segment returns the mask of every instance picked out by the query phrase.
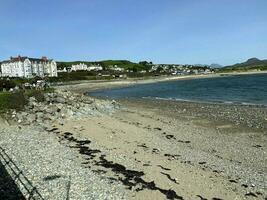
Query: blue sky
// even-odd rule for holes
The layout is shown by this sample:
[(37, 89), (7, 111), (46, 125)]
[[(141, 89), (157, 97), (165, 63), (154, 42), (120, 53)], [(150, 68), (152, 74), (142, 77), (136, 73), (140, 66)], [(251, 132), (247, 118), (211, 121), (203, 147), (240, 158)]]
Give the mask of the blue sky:
[(201, 63), (205, 64), (218, 63), (225, 65), (243, 61), (250, 57), (267, 58), (267, 0), (262, 0), (0, 0), (0, 61), (19, 54), (34, 57), (39, 57), (44, 55), (57, 60), (83, 60), (126, 59), (134, 61), (147, 60), (156, 63), (184, 63), (192, 64)]

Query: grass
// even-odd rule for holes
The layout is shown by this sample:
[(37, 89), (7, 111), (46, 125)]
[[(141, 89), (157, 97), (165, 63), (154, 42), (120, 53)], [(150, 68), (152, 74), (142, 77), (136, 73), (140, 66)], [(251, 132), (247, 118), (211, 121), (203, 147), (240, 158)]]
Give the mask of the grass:
[(0, 95), (0, 112), (4, 112), (10, 109), (21, 110), (22, 110), (27, 103), (27, 100), (24, 93), (22, 92), (10, 93), (12, 92), (1, 92)]
[(39, 102), (45, 101), (44, 100), (44, 95), (45, 93), (54, 92), (54, 89), (52, 88), (48, 88), (50, 89), (42, 90), (28, 90), (16, 92), (15, 93), (11, 92), (0, 92), (0, 113), (3, 113), (11, 109), (18, 110), (22, 110), (27, 103), (28, 103), (28, 99), (31, 97), (35, 97), (35, 99)]
[(1, 92), (0, 95), (0, 112), (4, 110), (9, 107), (9, 105), (10, 93), (8, 92)]
[(106, 70), (108, 70), (109, 66), (112, 66), (117, 65), (117, 67), (120, 67), (125, 69), (132, 70), (135, 72), (142, 70), (147, 70), (151, 68), (152, 67), (146, 64), (147, 62), (136, 63), (126, 60), (102, 60), (104, 61), (92, 62), (82, 61), (64, 62), (57, 62), (57, 65), (59, 69), (63, 69), (64, 67), (69, 68), (74, 64), (84, 63), (85, 64), (89, 66), (90, 65), (94, 64), (94, 65), (98, 64), (102, 66)]

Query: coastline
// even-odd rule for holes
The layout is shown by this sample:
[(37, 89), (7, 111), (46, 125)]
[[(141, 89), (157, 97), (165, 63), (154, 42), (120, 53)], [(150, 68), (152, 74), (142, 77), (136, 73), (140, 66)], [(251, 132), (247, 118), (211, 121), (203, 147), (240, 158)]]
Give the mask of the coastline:
[[(171, 180), (184, 180), (183, 187), (176, 186), (175, 181), (171, 184), (175, 191), (188, 199), (195, 199), (199, 192), (200, 196), (212, 199), (216, 194), (223, 199), (250, 199), (250, 195), (260, 199), (264, 197), (267, 183), (264, 179), (267, 170), (265, 165), (266, 161), (265, 151), (267, 142), (267, 117), (267, 108), (256, 105), (243, 105), (172, 101), (158, 100), (130, 99), (126, 100), (118, 100), (122, 108), (112, 116), (99, 119), (77, 121), (66, 126), (61, 129), (67, 131), (75, 124), (79, 123), (85, 130), (82, 135), (89, 138), (88, 132), (98, 132), (89, 136), (103, 147), (110, 149), (109, 153), (112, 155), (114, 160), (144, 171), (149, 181), (153, 180), (166, 188), (168, 184), (161, 175), (166, 173), (158, 170), (156, 166), (162, 166), (171, 170), (167, 173)], [(221, 77), (222, 73), (215, 75), (165, 78), (158, 80), (134, 81), (118, 81), (107, 83), (86, 85), (76, 85), (70, 89), (74, 92), (83, 93), (93, 91), (99, 89), (113, 88), (139, 84), (152, 83), (162, 81), (169, 81), (181, 79)], [(143, 195), (156, 198), (155, 194), (149, 191), (134, 194), (134, 199), (144, 199)], [(214, 185), (221, 191), (200, 187), (199, 184)], [(114, 159), (117, 154), (130, 159)], [(190, 179), (192, 172), (196, 179), (194, 183)], [(175, 163), (173, 169), (171, 163), (166, 163), (166, 159)], [(246, 73), (228, 74), (229, 75), (242, 75)], [(136, 142), (138, 147), (142, 147), (143, 151), (136, 147)], [(157, 199), (165, 199), (161, 195)], [(183, 174), (176, 173), (181, 170)]]
[[(260, 199), (264, 199), (267, 183), (265, 179), (267, 169), (265, 152), (267, 141), (265, 117), (267, 110), (252, 106), (230, 106), (183, 102), (169, 102), (156, 100), (152, 101), (138, 100), (119, 100), (120, 108), (110, 116), (103, 116), (95, 118), (68, 121), (62, 126), (55, 126), (62, 132), (78, 132), (74, 127), (78, 124), (79, 133), (72, 136), (81, 136), (95, 142), (102, 149), (106, 149), (107, 159), (124, 166), (127, 169), (136, 170), (145, 174), (143, 179), (146, 183), (154, 182), (160, 189), (171, 190), (184, 199), (196, 199), (200, 196), (209, 199), (215, 198), (224, 199), (252, 199), (256, 196)], [(147, 188), (137, 192), (132, 188), (133, 196), (128, 199), (166, 199), (165, 194)], [(90, 164), (90, 168), (96, 171), (106, 170), (105, 168)], [(108, 172), (101, 175), (105, 177), (110, 176), (114, 178), (114, 174)], [(140, 183), (136, 182), (133, 187), (147, 187)]]
[[(92, 193), (92, 187), (96, 194), (101, 194), (98, 198), (90, 197), (94, 199), (101, 199), (102, 194), (109, 199), (239, 199), (243, 200), (256, 199), (263, 199), (267, 198), (266, 164), (267, 126), (267, 108), (256, 106), (215, 104), (142, 99), (132, 99), (115, 101), (105, 100), (83, 95), (86, 92), (106, 88), (119, 87), (136, 84), (135, 80), (107, 83), (92, 82), (58, 87), (55, 94), (49, 94), (44, 103), (31, 102), (26, 110), (16, 116), (24, 116), (25, 124), (12, 123), (1, 128), (0, 143), (29, 176), (33, 183), (47, 199), (54, 199), (58, 195), (64, 196), (67, 177), (72, 177), (70, 191), (71, 198), (90, 199), (87, 195)], [(43, 177), (59, 176), (55, 180), (47, 182)], [(144, 80), (137, 83), (142, 84), (155, 80)], [(200, 78), (198, 77), (182, 77), (186, 78)], [(29, 163), (29, 154), (32, 158)], [(63, 187), (55, 187), (56, 184)]]
[(227, 76), (231, 76), (259, 74), (266, 74), (267, 72), (267, 71), (254, 71), (250, 72), (244, 72), (224, 73), (220, 73), (201, 75), (195, 75), (173, 76), (161, 76), (157, 77), (139, 78), (133, 78), (116, 80), (94, 81), (78, 81), (66, 83), (64, 83), (61, 85), (55, 85), (54, 87), (59, 89), (63, 89), (77, 93), (82, 94), (93, 91), (104, 89), (110, 89), (115, 88), (124, 87), (141, 84), (147, 84), (160, 82), (164, 82), (180, 80), (198, 79), (205, 78), (213, 78)]
[(170, 81), (181, 80), (193, 79), (206, 78), (218, 77), (221, 75), (215, 74), (212, 74), (208, 75), (196, 75), (176, 76), (169, 76), (151, 77), (143, 79), (144, 78), (122, 79), (118, 80), (98, 81), (82, 81), (70, 83), (54, 86), (54, 87), (59, 89), (63, 89), (77, 93), (82, 94), (92, 91), (104, 89), (109, 89), (121, 87), (125, 87), (134, 85), (143, 84), (148, 84), (153, 83)]

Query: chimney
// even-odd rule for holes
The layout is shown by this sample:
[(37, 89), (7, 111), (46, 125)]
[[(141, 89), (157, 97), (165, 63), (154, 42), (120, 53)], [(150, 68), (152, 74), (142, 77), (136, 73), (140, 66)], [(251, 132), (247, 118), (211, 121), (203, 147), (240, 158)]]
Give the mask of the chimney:
[(42, 56), (42, 58), (41, 59), (45, 61), (49, 60), (48, 59), (46, 56)]

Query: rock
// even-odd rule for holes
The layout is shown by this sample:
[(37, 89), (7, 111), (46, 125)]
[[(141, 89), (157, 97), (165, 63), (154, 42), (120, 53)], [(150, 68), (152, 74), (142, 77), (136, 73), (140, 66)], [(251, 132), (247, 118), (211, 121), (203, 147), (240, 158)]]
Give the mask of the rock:
[(36, 115), (37, 120), (41, 120), (44, 116), (44, 113), (42, 112), (37, 112)]
[(55, 98), (54, 102), (58, 103), (62, 103), (62, 104), (66, 103), (66, 100), (62, 97), (58, 97), (56, 98)]
[(17, 113), (17, 115), (16, 115), (18, 120), (21, 122), (26, 118), (28, 114), (25, 112), (19, 112), (21, 113)]
[(27, 121), (31, 123), (35, 121), (36, 119), (36, 115), (34, 114), (29, 114), (27, 118)]
[(93, 102), (94, 101), (88, 98), (87, 98), (82, 100), (84, 102), (82, 103), (88, 104), (92, 104)]
[(34, 97), (30, 97), (29, 100), (29, 102), (37, 102), (36, 98)]
[(31, 108), (33, 108), (38, 104), (34, 101), (29, 101), (28, 106)]
[[(70, 92), (57, 91), (54, 93), (48, 93), (44, 94), (45, 101), (41, 102), (37, 102), (37, 101), (34, 97), (30, 97), (28, 105), (25, 106), (25, 112), (20, 112), (18, 113), (14, 112), (10, 115), (16, 120), (20, 120), (20, 123), (27, 124), (38, 123), (38, 124), (42, 122), (46, 123), (50, 123), (51, 121), (56, 122), (60, 122), (64, 119), (79, 118), (91, 116), (98, 116), (104, 113), (109, 114), (113, 112), (118, 106), (118, 104), (115, 100), (111, 101), (101, 100), (95, 99), (82, 95), (78, 94), (74, 94)], [(29, 115), (29, 117), (26, 116)]]
[(47, 114), (52, 114), (56, 112), (58, 110), (55, 108), (57, 110), (53, 110), (52, 108), (49, 108), (45, 109), (45, 110)]
[(58, 112), (60, 112), (63, 107), (64, 107), (63, 104), (58, 104), (56, 105), (57, 111)]

